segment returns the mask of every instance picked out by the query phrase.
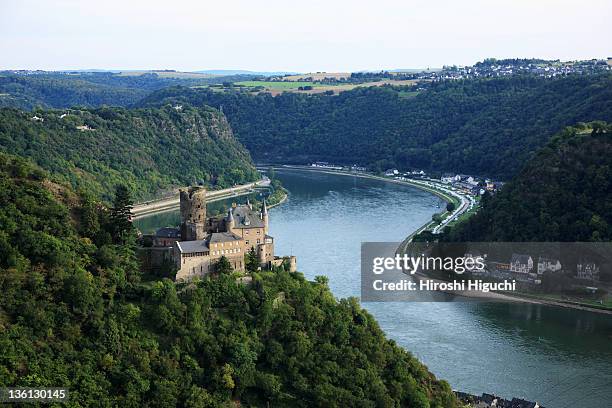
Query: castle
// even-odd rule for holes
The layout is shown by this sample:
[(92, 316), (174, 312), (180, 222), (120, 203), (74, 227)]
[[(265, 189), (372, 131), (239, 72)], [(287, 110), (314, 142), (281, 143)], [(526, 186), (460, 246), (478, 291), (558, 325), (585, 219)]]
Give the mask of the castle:
[[(149, 266), (154, 266), (164, 260), (173, 262), (177, 271), (176, 280), (188, 280), (198, 276), (203, 276), (215, 271), (216, 264), (223, 255), (234, 270), (243, 272), (245, 268), (245, 253), (254, 250), (262, 270), (288, 262), (290, 271), (296, 271), (296, 260), (294, 256), (281, 258), (274, 256), (274, 239), (269, 234), (269, 215), (265, 200), (260, 211), (255, 211), (249, 201), (244, 205), (233, 205), (225, 216), (206, 218), (206, 190), (202, 187), (191, 187), (180, 190), (180, 224), (179, 228), (167, 227), (159, 229), (152, 238), (152, 250), (149, 256)], [(156, 251), (162, 255), (155, 256)]]

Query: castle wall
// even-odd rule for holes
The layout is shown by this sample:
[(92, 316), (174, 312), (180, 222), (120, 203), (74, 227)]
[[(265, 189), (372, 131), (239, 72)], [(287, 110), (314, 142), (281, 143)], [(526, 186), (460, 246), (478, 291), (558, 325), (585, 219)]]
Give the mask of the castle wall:
[(212, 272), (212, 265), (210, 256), (184, 256), (190, 254), (183, 254), (183, 257), (178, 253), (176, 266), (177, 266), (176, 281), (185, 280), (189, 280), (195, 277), (202, 277)]
[(257, 247), (258, 254), (261, 266), (264, 267), (269, 267), (274, 259), (274, 244), (272, 239), (268, 239), (269, 242), (265, 242)]
[(251, 246), (256, 248), (256, 250), (258, 245), (264, 243), (265, 237), (265, 232), (264, 228), (233, 228), (231, 232), (235, 233), (237, 235), (242, 237), (245, 241), (245, 246), (250, 250)]
[(178, 247), (175, 247), (175, 255), (177, 271), (176, 280), (189, 280), (195, 277), (200, 277), (214, 272), (215, 265), (222, 256), (225, 256), (234, 270), (242, 272), (245, 270), (244, 259), (245, 250), (244, 241), (232, 241), (234, 242), (214, 243), (210, 244), (208, 255), (204, 255), (194, 256), (194, 254), (182, 254), (178, 251)]

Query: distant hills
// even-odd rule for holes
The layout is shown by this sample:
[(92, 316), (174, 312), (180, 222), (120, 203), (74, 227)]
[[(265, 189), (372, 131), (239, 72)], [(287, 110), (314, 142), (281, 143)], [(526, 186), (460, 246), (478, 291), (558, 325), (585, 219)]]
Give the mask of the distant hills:
[(298, 74), (298, 72), (288, 71), (260, 71), (238, 70), (225, 70), (221, 69), (219, 70), (204, 70), (194, 71), (192, 72), (209, 74), (222, 76), (235, 75), (243, 75), (264, 76), (268, 76), (289, 75)]
[[(535, 67), (539, 73), (511, 74), (512, 67), (537, 65), (539, 60), (486, 60), (479, 65), (483, 74), (494, 75), (502, 70), (498, 77), (464, 79), (462, 70), (449, 68), (441, 74), (423, 74), (431, 79), (396, 81), (394, 73), (355, 74), (349, 78), (340, 78), (326, 90), (314, 77), (304, 84), (284, 82), (279, 76), (276, 81), (244, 81), (245, 75), (218, 76), (211, 73), (181, 73), (170, 70), (142, 73), (83, 72), (79, 73), (0, 72), (0, 105), (23, 109), (116, 106), (162, 107), (166, 104), (189, 104), (201, 107), (208, 105), (224, 111), (238, 139), (248, 148), (255, 160), (263, 162), (304, 163), (321, 160), (343, 164), (360, 164), (375, 170), (394, 168), (402, 170), (423, 169), (435, 172), (460, 172), (505, 179), (515, 174), (536, 150), (543, 146), (551, 135), (572, 124), (597, 120), (612, 121), (612, 74), (601, 61), (584, 62), (571, 68), (585, 73), (564, 74), (565, 67)], [(265, 90), (274, 87), (278, 96), (273, 97)], [(287, 78), (300, 78), (304, 75), (294, 75)], [(450, 80), (434, 79), (452, 76)], [(213, 90), (207, 86), (217, 84)]]
[(99, 107), (103, 105), (114, 106), (128, 106), (134, 104), (152, 91), (171, 86), (199, 86), (226, 81), (243, 80), (245, 76), (230, 76), (224, 77), (208, 74), (165, 71), (145, 72), (147, 71), (113, 72), (71, 71), (57, 72), (31, 71), (2, 71), (0, 75), (0, 107), (12, 107), (29, 110), (37, 108), (67, 108), (77, 106), (91, 108)]
[(353, 89), (335, 96), (286, 93), (273, 97), (268, 94), (253, 94), (245, 92), (218, 92), (207, 89), (193, 89), (182, 87), (166, 88), (154, 92), (139, 102), (138, 106), (162, 106), (169, 103), (188, 103), (197, 106), (209, 105), (224, 110), (237, 137), (249, 150), (256, 161), (303, 163), (320, 160), (342, 164), (358, 163), (379, 171), (395, 167), (401, 170), (420, 169), (442, 172), (461, 172), (506, 179), (515, 174), (538, 148), (543, 146), (552, 134), (571, 124), (596, 120), (612, 121), (612, 74), (575, 75), (553, 78), (515, 76), (487, 79), (434, 82), (426, 88), (385, 86)]
[(258, 179), (249, 154), (235, 138), (224, 116), (212, 108), (194, 108), (186, 106), (182, 108), (165, 107), (158, 109), (137, 109), (113, 108), (57, 110), (39, 110), (34, 113), (5, 108), (0, 110), (0, 150), (28, 158), (52, 174), (57, 180), (71, 184), (75, 188), (109, 201), (117, 184), (128, 185), (137, 200), (148, 199), (173, 188), (200, 183), (212, 187), (225, 187)]

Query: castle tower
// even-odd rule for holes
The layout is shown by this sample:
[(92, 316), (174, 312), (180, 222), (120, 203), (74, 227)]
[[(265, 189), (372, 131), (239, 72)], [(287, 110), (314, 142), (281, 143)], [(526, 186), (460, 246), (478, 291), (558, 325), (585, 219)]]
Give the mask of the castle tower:
[(206, 190), (202, 187), (197, 186), (183, 189), (180, 189), (180, 204), (181, 226), (181, 240), (186, 241), (201, 240), (205, 238), (206, 232), (205, 226), (206, 224)]
[(269, 224), (269, 219), (267, 207), (265, 199), (264, 198), (263, 202), (261, 214), (261, 218), (264, 222), (264, 233), (267, 234), (268, 234)]

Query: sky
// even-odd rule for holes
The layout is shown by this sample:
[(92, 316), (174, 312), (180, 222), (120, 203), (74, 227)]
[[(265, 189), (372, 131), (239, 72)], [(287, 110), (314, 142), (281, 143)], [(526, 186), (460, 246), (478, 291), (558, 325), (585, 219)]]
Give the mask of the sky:
[(34, 69), (53, 70), (76, 69), (174, 69), (182, 71), (221, 69), (262, 71), (327, 72), (438, 67), (445, 65), (470, 65), (485, 58), (539, 58), (569, 60), (612, 57), (612, 1), (608, 0), (417, 0), (305, 0), (298, 2), (283, 0), (145, 0), (0, 0), (0, 69)]

